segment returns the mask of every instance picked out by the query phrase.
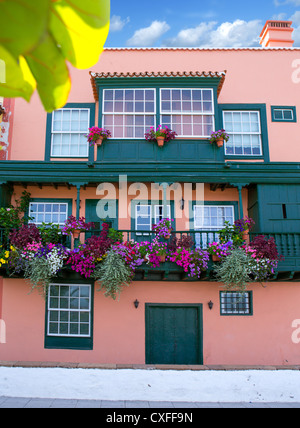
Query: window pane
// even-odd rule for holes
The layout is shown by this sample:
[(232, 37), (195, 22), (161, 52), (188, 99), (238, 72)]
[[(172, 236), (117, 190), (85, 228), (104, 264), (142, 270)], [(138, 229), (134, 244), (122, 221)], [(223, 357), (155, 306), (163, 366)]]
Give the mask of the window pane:
[(221, 292), (220, 296), (221, 298), (221, 315), (248, 315), (251, 313), (250, 302), (250, 293), (248, 292), (243, 293), (235, 292)]
[[(52, 128), (51, 151), (51, 156), (62, 156), (66, 157), (71, 156), (82, 156), (87, 157), (88, 153), (88, 143), (85, 136), (88, 130), (89, 124), (89, 109), (63, 109), (53, 112), (52, 119)], [(79, 140), (82, 140), (82, 146), (79, 151)], [(85, 150), (82, 148), (85, 147)]]
[(286, 120), (292, 120), (293, 118), (292, 110), (284, 110), (283, 113), (283, 118)]
[[(31, 203), (29, 208), (30, 212), (30, 217), (33, 219), (29, 222), (39, 225), (43, 222), (59, 224), (63, 226), (68, 215), (68, 207), (67, 203), (46, 203), (48, 204), (40, 203)], [(58, 216), (55, 212), (57, 212), (59, 206), (62, 211), (59, 221)]]
[[(90, 309), (91, 289), (91, 285), (80, 286), (82, 285), (51, 285), (48, 300), (48, 335), (69, 336), (90, 336)], [(69, 298), (70, 293), (77, 296), (81, 295), (83, 297), (75, 297)], [(52, 297), (53, 293), (58, 293), (59, 297)]]
[(223, 113), (224, 127), (229, 135), (229, 140), (225, 144), (225, 155), (246, 155), (250, 156), (262, 154), (262, 148), (260, 126), (260, 119), (259, 112), (255, 111), (228, 111)]
[[(212, 91), (211, 89), (204, 90), (202, 89), (163, 89), (161, 92), (161, 101), (160, 105), (161, 113), (171, 112), (173, 114), (167, 117), (162, 113), (160, 122), (163, 126), (167, 126), (176, 132), (177, 132), (178, 136), (197, 137), (209, 137), (214, 128), (213, 102)], [(208, 126), (202, 126), (203, 123), (203, 113), (205, 113), (205, 117), (209, 118)], [(197, 124), (201, 126), (192, 126)], [(184, 126), (188, 124), (190, 126)]]

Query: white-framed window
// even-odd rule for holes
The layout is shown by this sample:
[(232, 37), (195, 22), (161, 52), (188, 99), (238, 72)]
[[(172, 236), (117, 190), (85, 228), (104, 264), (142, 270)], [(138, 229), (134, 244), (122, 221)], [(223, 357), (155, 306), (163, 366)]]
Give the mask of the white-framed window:
[(87, 284), (74, 284), (70, 285), (66, 284), (51, 284), (48, 291), (47, 312), (47, 336), (74, 337), (91, 337), (91, 285)]
[(243, 293), (239, 292), (227, 291), (221, 291), (220, 294), (220, 306), (221, 312), (220, 310), (221, 315), (251, 315), (251, 297), (250, 292), (245, 292)]
[[(156, 224), (157, 223), (164, 218), (164, 209), (163, 205), (138, 204), (137, 204), (135, 208), (135, 230), (140, 231), (151, 231), (153, 222)], [(166, 218), (171, 218), (171, 209), (170, 205), (166, 205), (167, 213)]]
[(89, 145), (86, 136), (88, 132), (88, 128), (90, 127), (90, 108), (63, 108), (53, 112), (52, 116), (51, 145), (51, 157), (88, 157)]
[(178, 134), (179, 137), (200, 137), (204, 138), (209, 137), (214, 130), (214, 97), (212, 89), (184, 88), (185, 89), (167, 88), (160, 88), (160, 102), (161, 126), (167, 126)]
[(229, 135), (229, 139), (225, 144), (225, 154), (228, 155), (261, 156), (262, 154), (262, 143), (261, 132), (260, 111), (223, 111), (223, 118), (224, 128)]
[(203, 232), (195, 235), (196, 247), (206, 248), (209, 243), (216, 241), (218, 241), (219, 237), (217, 232), (225, 226), (225, 222), (234, 223), (234, 206), (230, 205), (194, 205), (194, 230), (200, 230)]
[(52, 223), (57, 224), (63, 227), (68, 217), (68, 203), (59, 202), (30, 202), (29, 209), (29, 217), (31, 217), (30, 223), (33, 223), (37, 225), (41, 225), (43, 223)]
[(149, 89), (145, 88), (137, 89), (103, 89), (102, 127), (109, 129), (112, 135), (112, 138), (133, 139), (144, 139), (144, 134), (152, 127), (156, 127), (156, 98), (155, 89)]

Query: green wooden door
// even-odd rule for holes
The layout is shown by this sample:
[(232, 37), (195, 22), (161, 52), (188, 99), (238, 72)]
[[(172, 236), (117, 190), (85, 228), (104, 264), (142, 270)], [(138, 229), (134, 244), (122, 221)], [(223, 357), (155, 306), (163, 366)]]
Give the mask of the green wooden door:
[(98, 199), (87, 199), (86, 202), (85, 213), (86, 221), (95, 223), (95, 232), (91, 231), (91, 232), (86, 234), (87, 238), (92, 235), (97, 235), (102, 228), (102, 225), (104, 222), (109, 224), (109, 226), (115, 229), (118, 229), (118, 201), (111, 201), (111, 206), (104, 209), (109, 209), (108, 214), (111, 214), (106, 218), (99, 218), (99, 209), (97, 209), (99, 201)]
[(146, 364), (203, 364), (202, 349), (202, 304), (146, 304)]

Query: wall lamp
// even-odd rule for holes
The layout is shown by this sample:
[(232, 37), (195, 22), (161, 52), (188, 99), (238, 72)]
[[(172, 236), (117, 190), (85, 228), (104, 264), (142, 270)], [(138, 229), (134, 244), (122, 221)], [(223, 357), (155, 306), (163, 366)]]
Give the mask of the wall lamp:
[(208, 302), (208, 306), (211, 311), (213, 307), (213, 302), (211, 300)]
[(137, 309), (139, 305), (139, 301), (137, 299), (134, 301), (134, 305), (136, 309)]

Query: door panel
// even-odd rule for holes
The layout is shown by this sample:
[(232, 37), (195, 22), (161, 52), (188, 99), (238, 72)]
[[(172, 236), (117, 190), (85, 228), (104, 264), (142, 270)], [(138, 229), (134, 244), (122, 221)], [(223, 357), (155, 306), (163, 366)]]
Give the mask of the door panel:
[(202, 364), (202, 305), (154, 304), (146, 304), (146, 364)]

